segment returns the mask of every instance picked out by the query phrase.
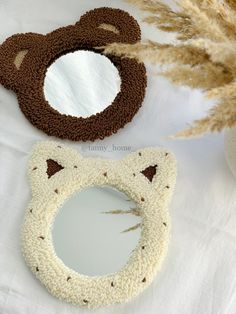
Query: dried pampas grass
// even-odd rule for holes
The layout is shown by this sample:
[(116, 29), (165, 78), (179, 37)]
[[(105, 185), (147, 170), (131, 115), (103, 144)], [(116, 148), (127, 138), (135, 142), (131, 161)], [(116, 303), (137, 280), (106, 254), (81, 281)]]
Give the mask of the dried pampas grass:
[(155, 63), (172, 65), (161, 74), (176, 84), (186, 85), (192, 88), (204, 88), (207, 98), (219, 98), (218, 104), (211, 109), (207, 117), (200, 120), (195, 121), (189, 129), (179, 132), (175, 137), (192, 137), (201, 135), (207, 132), (220, 132), (225, 128), (229, 128), (236, 125), (236, 0), (174, 0), (179, 8), (175, 11), (169, 6), (158, 0), (125, 0), (128, 2), (135, 5), (148, 14), (143, 20), (166, 32), (173, 32), (177, 34), (177, 44), (162, 44), (152, 41), (148, 41), (132, 45), (115, 43), (104, 47), (106, 53), (111, 53), (120, 56), (134, 58), (141, 62), (148, 61)]

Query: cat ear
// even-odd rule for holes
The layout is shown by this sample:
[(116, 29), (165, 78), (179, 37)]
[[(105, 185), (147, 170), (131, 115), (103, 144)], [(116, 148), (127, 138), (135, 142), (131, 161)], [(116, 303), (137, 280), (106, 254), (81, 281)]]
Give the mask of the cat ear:
[(159, 196), (164, 194), (171, 195), (175, 185), (176, 179), (176, 160), (173, 154), (164, 149), (158, 148), (145, 148), (129, 155), (124, 159), (123, 158), (122, 163), (128, 167), (130, 176), (133, 176), (133, 180), (134, 179), (146, 189), (147, 188), (157, 192), (159, 192)]
[(80, 164), (83, 159), (81, 155), (73, 150), (62, 145), (58, 143), (50, 141), (42, 142), (36, 144), (33, 149), (28, 168), (28, 173), (30, 180), (33, 195), (41, 193), (48, 188), (59, 175), (63, 175), (64, 177), (72, 170), (70, 169), (79, 168)]

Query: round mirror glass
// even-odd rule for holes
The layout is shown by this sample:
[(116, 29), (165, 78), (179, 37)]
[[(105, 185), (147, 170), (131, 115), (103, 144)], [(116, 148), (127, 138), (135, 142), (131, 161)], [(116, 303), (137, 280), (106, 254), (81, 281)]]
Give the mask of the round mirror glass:
[(85, 51), (82, 50), (64, 55), (57, 59), (47, 70), (44, 85), (44, 92), (45, 98), (52, 107), (62, 114), (85, 118), (95, 114), (101, 112), (113, 102), (120, 90), (121, 81), (118, 70), (110, 60), (106, 56), (90, 51)]
[(137, 206), (126, 195), (111, 187), (90, 187), (79, 192), (66, 201), (59, 211), (55, 219), (52, 232), (53, 241), (56, 254), (63, 261), (65, 265), (81, 274), (92, 276), (100, 276), (110, 274), (119, 271), (127, 262), (129, 257), (133, 250), (138, 244), (140, 236), (140, 228), (136, 228), (140, 222), (140, 217), (136, 215), (124, 212), (134, 209), (137, 213)]

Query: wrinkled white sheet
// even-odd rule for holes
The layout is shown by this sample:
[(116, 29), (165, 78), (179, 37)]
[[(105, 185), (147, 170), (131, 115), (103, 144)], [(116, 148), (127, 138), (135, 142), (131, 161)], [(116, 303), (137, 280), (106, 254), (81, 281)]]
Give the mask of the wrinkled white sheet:
[[(171, 141), (166, 137), (183, 128), (194, 119), (202, 116), (210, 104), (205, 101), (200, 91), (191, 91), (186, 88), (176, 88), (164, 79), (153, 75), (154, 70), (148, 67), (148, 86), (145, 100), (141, 109), (130, 124), (113, 136), (102, 141), (97, 141), (94, 145), (106, 145), (106, 151), (95, 151), (87, 144), (65, 142), (89, 155), (97, 155), (110, 158), (120, 158), (128, 153), (118, 150), (118, 146), (131, 146), (132, 150), (148, 146), (166, 146), (174, 152), (178, 160), (178, 177), (176, 190), (170, 208), (172, 220), (172, 231), (169, 251), (161, 272), (151, 286), (141, 295), (130, 303), (99, 310), (94, 313), (131, 314), (236, 314), (236, 180), (229, 171), (224, 158), (222, 135), (210, 135), (199, 139), (182, 141)], [(0, 257), (0, 314), (54, 314), (87, 313), (87, 309), (79, 309), (55, 299), (37, 281), (25, 265), (20, 250), (20, 229), (25, 209), (30, 198), (30, 191), (26, 176), (26, 165), (32, 145), (39, 140), (45, 140), (49, 138), (36, 129), (28, 122), (20, 111), (14, 94), (0, 87)], [(125, 9), (141, 21), (139, 11), (119, 0), (110, 1), (106, 0), (42, 0), (38, 1), (28, 0), (0, 0), (0, 42), (16, 32), (33, 32), (46, 33), (60, 26), (75, 23), (86, 10), (101, 6), (111, 6)], [(162, 41), (166, 37), (161, 33), (157, 33), (153, 28), (142, 23), (143, 38), (157, 38)]]

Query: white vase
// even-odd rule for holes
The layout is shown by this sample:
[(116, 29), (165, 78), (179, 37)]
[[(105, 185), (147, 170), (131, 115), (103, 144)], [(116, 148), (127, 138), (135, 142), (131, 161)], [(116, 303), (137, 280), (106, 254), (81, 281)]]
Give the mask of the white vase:
[(231, 170), (235, 177), (236, 177), (236, 126), (225, 131), (225, 154), (227, 162)]

